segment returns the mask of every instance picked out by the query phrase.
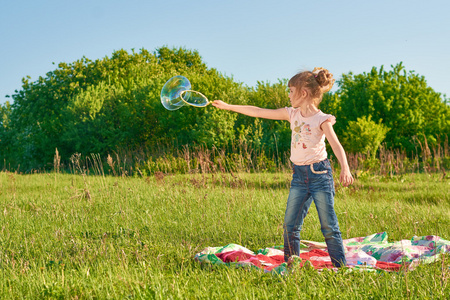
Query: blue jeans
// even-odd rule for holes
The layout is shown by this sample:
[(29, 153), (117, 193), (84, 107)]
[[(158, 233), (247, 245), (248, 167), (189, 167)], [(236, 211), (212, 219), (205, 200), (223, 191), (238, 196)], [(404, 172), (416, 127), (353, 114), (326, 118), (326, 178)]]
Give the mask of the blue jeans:
[(325, 160), (311, 165), (293, 165), (293, 178), (291, 184), (285, 215), (284, 224), (284, 257), (286, 262), (291, 255), (299, 255), (300, 251), (300, 232), (306, 215), (313, 200), (317, 209), (322, 231), (333, 266), (340, 267), (346, 265), (345, 252), (337, 218), (334, 208), (334, 198), (335, 192), (331, 166), (329, 160)]

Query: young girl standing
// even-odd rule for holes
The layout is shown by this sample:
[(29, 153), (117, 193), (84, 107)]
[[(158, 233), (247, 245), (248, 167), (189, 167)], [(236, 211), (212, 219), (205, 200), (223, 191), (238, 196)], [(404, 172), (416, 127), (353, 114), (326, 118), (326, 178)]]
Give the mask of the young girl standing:
[(331, 166), (327, 156), (325, 144), (325, 136), (341, 166), (340, 180), (344, 187), (353, 183), (353, 178), (350, 172), (345, 153), (332, 127), (336, 121), (334, 116), (322, 112), (318, 107), (324, 93), (331, 89), (335, 81), (332, 74), (328, 70), (321, 68), (315, 68), (312, 72), (306, 71), (297, 74), (288, 81), (289, 97), (292, 107), (273, 109), (265, 109), (253, 106), (241, 105), (231, 105), (219, 100), (212, 101), (212, 105), (218, 108), (235, 112), (255, 117), (278, 120), (286, 120), (290, 122), (292, 131), (291, 146), (291, 160), (293, 164), (293, 176), (286, 208), (284, 222), (284, 256), (286, 262), (291, 256), (300, 254), (300, 232), (305, 217), (313, 200), (317, 209), (321, 225), (321, 230), (324, 236), (328, 251), (334, 266), (339, 267), (346, 265), (345, 253), (337, 218), (334, 208), (334, 196), (335, 192)]

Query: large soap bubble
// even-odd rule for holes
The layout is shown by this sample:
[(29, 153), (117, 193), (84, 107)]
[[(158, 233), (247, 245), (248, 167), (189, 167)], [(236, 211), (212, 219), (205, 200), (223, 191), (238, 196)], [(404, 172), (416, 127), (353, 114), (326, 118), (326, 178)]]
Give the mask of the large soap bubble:
[(178, 75), (180, 76), (175, 76), (168, 80), (163, 87), (161, 91), (161, 96), (160, 94), (162, 104), (166, 109), (171, 110), (176, 110), (180, 108), (185, 104), (182, 98), (180, 97), (181, 93), (187, 91), (191, 89), (191, 85), (189, 81), (186, 77)]
[(191, 85), (189, 81), (186, 77), (178, 75), (173, 77), (166, 82), (161, 91), (161, 101), (164, 107), (169, 110), (176, 110), (180, 108), (186, 104), (197, 107), (205, 107), (210, 103), (204, 95), (197, 91), (191, 90)]

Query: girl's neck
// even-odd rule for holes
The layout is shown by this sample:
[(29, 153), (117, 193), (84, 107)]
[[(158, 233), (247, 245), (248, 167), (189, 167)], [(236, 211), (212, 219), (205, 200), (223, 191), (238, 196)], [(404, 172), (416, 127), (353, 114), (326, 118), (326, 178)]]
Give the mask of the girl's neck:
[(316, 106), (311, 103), (302, 103), (299, 108), (300, 108), (301, 115), (304, 117), (310, 117), (316, 114), (319, 110)]

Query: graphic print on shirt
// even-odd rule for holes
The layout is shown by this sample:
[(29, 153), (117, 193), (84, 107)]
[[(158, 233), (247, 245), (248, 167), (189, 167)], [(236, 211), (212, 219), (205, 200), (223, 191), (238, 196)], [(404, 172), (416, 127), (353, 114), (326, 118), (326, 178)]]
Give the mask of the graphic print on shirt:
[(301, 145), (303, 149), (304, 149), (308, 148), (304, 142), (309, 140), (310, 139), (311, 131), (310, 125), (303, 122), (299, 125), (299, 122), (296, 120), (294, 124), (293, 134), (292, 141), (294, 148), (297, 148), (297, 145)]

